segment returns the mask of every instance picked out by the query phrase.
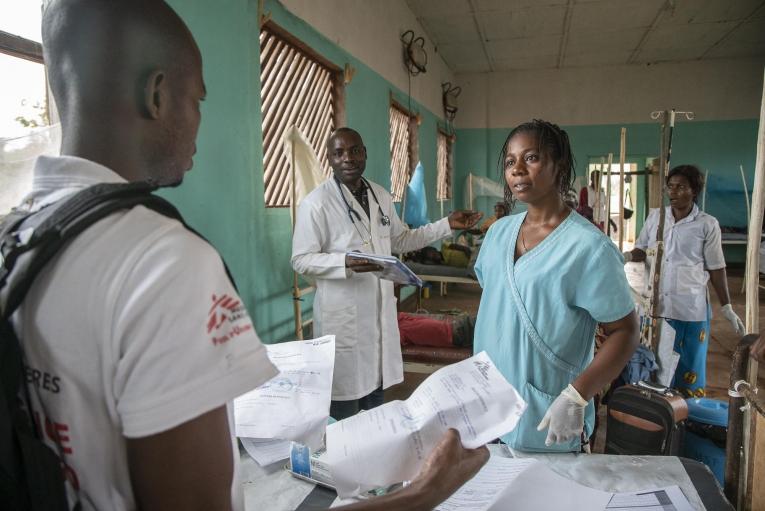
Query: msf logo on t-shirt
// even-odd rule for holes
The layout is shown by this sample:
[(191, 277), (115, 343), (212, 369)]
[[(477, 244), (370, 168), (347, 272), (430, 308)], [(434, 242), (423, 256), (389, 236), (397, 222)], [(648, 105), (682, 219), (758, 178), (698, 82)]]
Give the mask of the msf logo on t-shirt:
[(224, 344), (233, 338), (243, 333), (252, 329), (252, 325), (245, 309), (240, 300), (227, 294), (218, 295), (212, 294), (212, 305), (208, 313), (208, 318), (206, 328), (208, 335), (211, 335), (211, 340), (214, 345)]

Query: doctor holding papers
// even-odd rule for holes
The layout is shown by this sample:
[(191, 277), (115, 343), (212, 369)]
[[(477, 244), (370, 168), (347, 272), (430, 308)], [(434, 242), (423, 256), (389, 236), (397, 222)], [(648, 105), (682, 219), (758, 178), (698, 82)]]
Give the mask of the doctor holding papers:
[(343, 498), (363, 492), (414, 478), (428, 455), (449, 428), (458, 430), (464, 447), (476, 448), (512, 430), (525, 410), (526, 404), (517, 392), (502, 376), (486, 354), (482, 352), (464, 361), (442, 368), (427, 378), (406, 401), (393, 401), (334, 424), (327, 427), (327, 461), (330, 466), (338, 494)]
[[(314, 340), (298, 341), (266, 345), (269, 359), (280, 370), (278, 375), (256, 389), (234, 400), (236, 435), (250, 439), (278, 439), (295, 441), (307, 445), (313, 449), (321, 447), (329, 413), (330, 396), (334, 362), (335, 341), (334, 336), (329, 335)], [(245, 446), (258, 448), (254, 442), (245, 442)], [(274, 443), (259, 446), (274, 448)]]
[(367, 254), (356, 252), (349, 252), (345, 258), (356, 261), (364, 261), (372, 265), (376, 265), (379, 269), (371, 272), (381, 279), (392, 281), (394, 284), (411, 285), (422, 287), (423, 281), (395, 256), (383, 256), (372, 254)]
[(366, 168), (367, 153), (361, 135), (350, 128), (339, 128), (332, 133), (327, 141), (327, 158), (334, 174), (301, 201), (298, 208), (293, 238), (291, 262), (294, 270), (316, 282), (313, 317), (316, 335), (336, 335), (336, 359), (332, 395), (332, 417), (339, 420), (383, 403), (383, 390), (403, 380), (403, 368), (393, 283), (379, 278), (371, 273), (379, 270), (379, 265), (355, 261), (346, 254), (355, 251), (383, 256), (415, 250), (451, 235), (453, 229), (466, 229), (474, 226), (481, 217), (480, 213), (457, 211), (438, 221), (410, 230), (396, 214), (392, 195), (383, 187), (362, 177)]

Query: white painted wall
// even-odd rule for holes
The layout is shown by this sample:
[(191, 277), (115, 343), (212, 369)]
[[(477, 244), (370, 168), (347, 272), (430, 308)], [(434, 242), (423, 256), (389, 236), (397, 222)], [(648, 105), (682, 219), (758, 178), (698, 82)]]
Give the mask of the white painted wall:
[(564, 125), (579, 125), (651, 122), (650, 111), (671, 109), (695, 111), (697, 120), (725, 120), (758, 118), (762, 94), (765, 59), (742, 59), (738, 60), (715, 60), (628, 66), (526, 70), (486, 74), (460, 74), (454, 79), (463, 89), (456, 123), (461, 128), (508, 128), (533, 118), (540, 118)]
[(443, 117), (441, 82), (454, 82), (454, 76), (438, 53), (434, 53), (434, 46), (404, 0), (279, 0), (289, 11), (309, 24), (327, 38), (360, 60), (404, 92), (408, 90), (407, 71), (403, 62), (403, 47), (399, 37), (404, 31), (412, 29), (416, 35), (425, 37), (428, 60), (427, 72), (411, 78), (411, 96), (439, 117)]

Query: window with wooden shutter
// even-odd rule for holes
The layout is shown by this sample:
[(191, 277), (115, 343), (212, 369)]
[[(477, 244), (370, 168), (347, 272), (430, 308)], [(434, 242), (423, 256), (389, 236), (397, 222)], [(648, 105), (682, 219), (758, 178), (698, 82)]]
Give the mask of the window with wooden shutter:
[(395, 105), (391, 104), (389, 113), (390, 117), (390, 141), (391, 163), (391, 194), (394, 202), (398, 202), (402, 201), (404, 190), (409, 180), (411, 163), (410, 162), (410, 129), (411, 119), (409, 115)]
[(263, 135), (265, 201), (266, 207), (284, 207), (290, 205), (291, 181), (291, 163), (283, 151), (282, 136), (290, 126), (296, 125), (309, 142), (316, 153), (324, 173), (328, 176), (331, 170), (326, 159), (326, 141), (335, 127), (339, 84), (337, 78), (339, 70), (310, 51), (307, 47), (270, 22), (261, 30), (260, 37), (262, 131)]
[(452, 184), (451, 180), (452, 168), (452, 138), (439, 130), (437, 136), (437, 189), (436, 197), (438, 201), (445, 201), (451, 199), (452, 195)]

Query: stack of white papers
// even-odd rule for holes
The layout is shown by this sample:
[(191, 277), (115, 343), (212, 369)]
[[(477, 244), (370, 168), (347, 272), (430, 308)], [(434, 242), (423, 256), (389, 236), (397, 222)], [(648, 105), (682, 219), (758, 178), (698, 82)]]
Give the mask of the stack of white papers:
[(403, 263), (397, 257), (363, 253), (357, 252), (350, 252), (345, 254), (352, 259), (365, 260), (383, 267), (381, 271), (371, 272), (381, 279), (393, 281), (395, 283), (406, 285), (412, 285), (420, 287), (423, 285), (422, 280), (415, 274)]
[(614, 493), (586, 487), (556, 473), (545, 464), (532, 458), (507, 458), (492, 456), (478, 474), (438, 507), (436, 511), (501, 511), (509, 509), (547, 511), (692, 511), (690, 504), (678, 486), (634, 492)]
[(235, 399), (234, 404), (236, 433), (251, 456), (263, 466), (288, 457), (290, 450), (290, 441), (300, 442), (314, 450), (321, 448), (329, 414), (334, 363), (335, 339), (333, 334), (313, 340), (296, 341), (265, 346), (270, 360), (279, 370), (279, 374), (258, 388)]
[(526, 407), (526, 403), (495, 367), (486, 353), (483, 352), (468, 359), (441, 369), (429, 376), (406, 401), (393, 401), (331, 425), (327, 429), (327, 460), (339, 495), (343, 498), (413, 478), (418, 472), (423, 462), (448, 429), (453, 428), (459, 431), (463, 445), (467, 448), (476, 448), (511, 431), (516, 425)]

